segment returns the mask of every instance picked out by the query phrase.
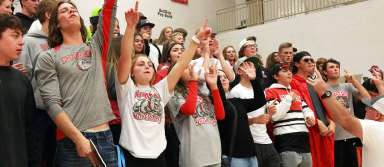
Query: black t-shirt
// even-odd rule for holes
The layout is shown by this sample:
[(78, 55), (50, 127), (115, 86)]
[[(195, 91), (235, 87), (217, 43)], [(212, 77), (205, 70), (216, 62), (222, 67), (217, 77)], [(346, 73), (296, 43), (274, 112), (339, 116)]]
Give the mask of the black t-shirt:
[(1, 148), (0, 155), (0, 167), (24, 167), (28, 166), (28, 157), (27, 148), (30, 134), (31, 116), (35, 109), (35, 102), (32, 87), (28, 79), (22, 73), (11, 67), (0, 66), (0, 137)]
[(27, 32), (31, 26), (32, 24), (36, 19), (33, 17), (29, 17), (21, 13), (16, 13), (15, 16), (17, 16), (19, 18), (23, 25), (25, 29), (23, 29)]
[[(241, 158), (251, 157), (256, 155), (256, 151), (254, 147), (254, 143), (251, 132), (249, 126), (247, 113), (251, 112), (258, 109), (266, 104), (265, 98), (261, 84), (260, 78), (255, 80), (251, 81), (254, 93), (254, 98), (250, 99), (244, 99), (236, 98), (226, 99), (220, 80), (218, 80), (218, 85), (223, 103), (225, 111), (225, 119), (218, 122), (222, 148), (222, 152), (225, 156), (231, 154), (232, 157)], [(234, 126), (236, 126), (236, 132), (234, 132)], [(232, 136), (234, 136), (234, 141), (232, 141)], [(237, 123), (234, 125), (235, 118)], [(233, 149), (231, 152), (231, 143)]]

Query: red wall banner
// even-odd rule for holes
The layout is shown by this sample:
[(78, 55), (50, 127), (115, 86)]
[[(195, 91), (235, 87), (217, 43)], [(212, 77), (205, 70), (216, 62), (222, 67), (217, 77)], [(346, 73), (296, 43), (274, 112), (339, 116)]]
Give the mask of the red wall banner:
[(171, 1), (183, 4), (188, 4), (188, 0), (173, 0)]

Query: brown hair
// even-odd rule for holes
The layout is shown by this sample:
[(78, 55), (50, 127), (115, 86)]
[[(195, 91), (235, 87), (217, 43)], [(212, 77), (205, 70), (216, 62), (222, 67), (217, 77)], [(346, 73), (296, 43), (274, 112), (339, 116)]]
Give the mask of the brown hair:
[(289, 48), (293, 46), (292, 43), (286, 42), (281, 44), (280, 43), (278, 50), (280, 53), (281, 51), (281, 50), (285, 48)]
[(168, 40), (164, 43), (162, 53), (160, 59), (159, 58), (159, 63), (167, 63), (167, 62), (171, 64), (170, 59), (169, 61), (170, 57), (170, 53), (172, 49), (175, 45), (180, 45), (184, 47), (183, 45), (175, 42), (176, 41), (170, 40)]
[(279, 52), (271, 52), (273, 53), (269, 54), (266, 60), (266, 68), (269, 69), (273, 67), (274, 65), (279, 63), (279, 61), (278, 63), (274, 57), (274, 55), (278, 53)]
[[(75, 7), (77, 9), (76, 5), (71, 1), (69, 0), (60, 0), (57, 4), (53, 11), (52, 10), (51, 16), (49, 22), (49, 28), (48, 43), (49, 47), (53, 48), (63, 43), (63, 36), (60, 30), (60, 28), (58, 24), (58, 10), (61, 5), (65, 3), (68, 3)], [(86, 27), (82, 18), (80, 16), (80, 23), (81, 25), (80, 30), (83, 42), (85, 42), (87, 38), (87, 31)]]
[[(131, 77), (133, 82), (136, 83), (134, 77), (132, 76), (133, 70), (137, 61), (139, 57), (144, 57), (148, 59), (148, 60), (152, 62), (150, 58), (149, 60), (149, 57), (147, 55), (143, 54), (135, 54), (132, 59), (131, 70), (130, 68), (131, 73)], [(154, 64), (152, 63), (152, 68), (154, 69), (154, 73), (150, 82), (150, 84), (151, 86), (155, 78), (156, 74), (156, 70)]]
[[(140, 36), (144, 42), (144, 39), (142, 35), (140, 33), (136, 32), (134, 34), (134, 41), (136, 37), (136, 36)], [(143, 44), (143, 48), (141, 52), (138, 53), (142, 54), (146, 53), (145, 50), (146, 46), (145, 48), (145, 44)], [(135, 53), (137, 51), (134, 50), (133, 52)]]
[[(228, 57), (226, 53), (227, 51), (227, 49), (231, 48), (235, 51), (235, 50), (236, 49), (232, 46), (226, 46), (223, 50), (222, 52), (226, 61), (227, 59), (228, 61)], [(238, 59), (238, 55), (237, 57), (236, 51), (235, 53), (235, 61), (234, 59), (235, 63)]]
[(165, 34), (165, 33), (167, 29), (171, 29), (173, 31), (172, 27), (168, 26), (164, 28), (163, 28), (158, 39), (157, 40), (156, 39), (154, 43), (158, 45), (163, 45), (166, 40), (167, 40)]
[(24, 27), (20, 21), (16, 16), (4, 14), (0, 14), (0, 39), (2, 36), (3, 32), (7, 30), (7, 29), (20, 30), (23, 34), (24, 32)]
[(188, 34), (187, 30), (186, 30), (183, 28), (177, 28), (172, 31), (174, 32), (178, 32), (182, 33), (184, 40)]
[(49, 18), (46, 18), (46, 13), (47, 13), (51, 14), (52, 12), (55, 8), (57, 4), (57, 1), (55, 0), (42, 0), (39, 4), (36, 11), (36, 16), (39, 21), (41, 22), (39, 23), (43, 23)]

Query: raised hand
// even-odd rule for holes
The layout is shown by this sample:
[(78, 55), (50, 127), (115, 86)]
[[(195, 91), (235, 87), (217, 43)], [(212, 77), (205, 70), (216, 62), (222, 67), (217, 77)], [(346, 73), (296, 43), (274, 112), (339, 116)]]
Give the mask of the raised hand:
[(197, 81), (199, 78), (199, 74), (201, 70), (199, 68), (199, 71), (195, 71), (194, 68), (195, 64), (190, 64), (188, 68), (184, 71), (184, 73), (182, 77), (182, 80), (186, 82), (189, 81)]
[(256, 70), (254, 64), (250, 62), (245, 62), (238, 68), (247, 75), (248, 79), (253, 80), (256, 78)]
[(216, 39), (213, 40), (213, 44), (212, 48), (213, 50), (211, 51), (214, 57), (217, 58), (220, 56), (222, 56), (220, 49), (220, 45), (218, 40)]
[[(317, 93), (322, 94), (327, 90), (328, 86), (322, 78), (323, 77), (319, 77), (313, 78), (309, 77), (306, 81), (307, 81), (307, 83), (313, 86)], [(320, 71), (315, 70), (316, 75), (321, 76), (319, 72)]]
[(203, 24), (200, 28), (196, 36), (200, 41), (208, 40), (212, 32), (212, 30), (208, 25), (208, 21), (209, 20), (205, 19)]
[(217, 70), (215, 65), (210, 65), (206, 71), (205, 69), (205, 79), (207, 83), (211, 90), (213, 90), (217, 89)]
[(209, 40), (201, 40), (200, 43), (201, 55), (203, 56), (208, 55), (208, 56), (210, 55)]
[(135, 7), (133, 8), (128, 9), (125, 13), (125, 18), (127, 25), (127, 27), (134, 28), (135, 28), (139, 20), (138, 3), (138, 1), (136, 0), (135, 3)]
[(377, 65), (373, 65), (369, 70), (373, 77), (379, 79), (383, 80), (384, 79), (383, 76), (383, 72)]
[(345, 80), (346, 82), (351, 83), (353, 82), (353, 76), (346, 70), (344, 70), (345, 76), (344, 74)]

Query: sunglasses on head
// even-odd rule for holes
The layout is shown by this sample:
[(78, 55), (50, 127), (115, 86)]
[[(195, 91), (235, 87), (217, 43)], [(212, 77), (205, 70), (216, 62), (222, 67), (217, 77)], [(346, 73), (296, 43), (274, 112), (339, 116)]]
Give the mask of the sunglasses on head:
[(312, 62), (310, 63), (315, 63), (314, 59), (310, 58), (304, 58), (303, 61), (307, 63)]

